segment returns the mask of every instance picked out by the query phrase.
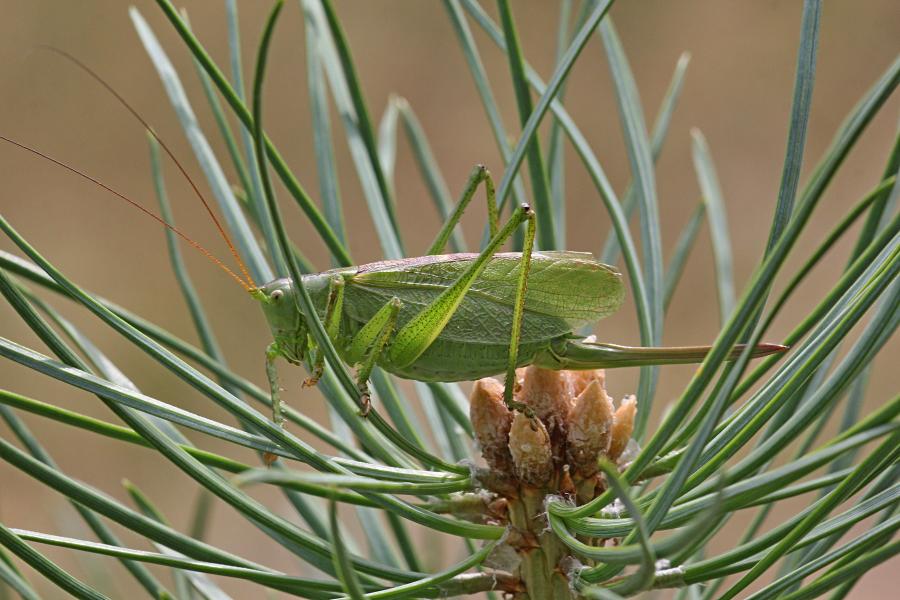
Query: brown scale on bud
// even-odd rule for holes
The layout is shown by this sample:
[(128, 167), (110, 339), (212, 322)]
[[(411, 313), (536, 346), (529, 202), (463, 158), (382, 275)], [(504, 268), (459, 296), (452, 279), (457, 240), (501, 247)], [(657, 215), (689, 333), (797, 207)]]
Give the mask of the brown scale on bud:
[(553, 464), (559, 468), (565, 461), (565, 443), (568, 418), (574, 399), (573, 384), (567, 372), (549, 370), (529, 365), (526, 370), (519, 398), (521, 402), (531, 408), (535, 416), (542, 421), (548, 432), (551, 444)]
[(574, 489), (579, 502), (593, 499), (596, 491), (591, 485), (598, 473), (597, 458), (604, 455), (614, 461), (621, 457), (630, 440), (637, 408), (635, 396), (625, 397), (617, 410), (605, 389), (605, 372), (601, 370), (571, 371), (552, 371), (531, 366), (517, 369), (515, 399), (530, 408), (522, 413), (510, 411), (503, 401), (504, 385), (496, 379), (486, 378), (475, 382), (470, 398), (470, 416), (477, 441), (488, 467), (480, 475), (483, 486), (502, 497), (516, 498), (519, 484), (541, 488), (553, 482), (554, 492), (570, 495)]
[(567, 439), (567, 459), (571, 468), (583, 477), (590, 477), (598, 471), (597, 460), (601, 454), (606, 454), (610, 447), (614, 409), (613, 404), (598, 380), (593, 379), (577, 398), (569, 416)]
[(489, 466), (503, 474), (512, 475), (514, 470), (509, 448), (509, 438), (513, 417), (503, 401), (504, 386), (498, 381), (492, 378), (484, 378), (476, 382), (470, 396), (470, 418), (476, 438), (485, 460)]
[(634, 420), (637, 410), (637, 398), (633, 395), (629, 395), (623, 399), (619, 407), (615, 411), (612, 428), (612, 437), (608, 453), (609, 459), (616, 461), (625, 449), (631, 436), (634, 424)]
[(582, 394), (589, 384), (594, 381), (598, 382), (601, 387), (605, 390), (606, 386), (605, 381), (605, 369), (598, 369), (596, 370), (565, 371), (568, 375), (572, 383), (573, 389), (573, 395), (576, 397)]
[(538, 419), (530, 419), (522, 413), (516, 413), (509, 434), (509, 448), (515, 468), (516, 475), (521, 482), (537, 487), (543, 486), (550, 480), (553, 469), (550, 437), (542, 421)]
[(545, 369), (530, 365), (526, 370), (524, 380), (520, 394), (520, 401), (527, 405), (533, 410), (535, 415), (546, 424), (556, 423), (565, 423), (574, 398), (572, 381), (562, 372)]
[(524, 382), (527, 370), (527, 367), (520, 367), (515, 370), (515, 376), (514, 395), (518, 396), (521, 392)]

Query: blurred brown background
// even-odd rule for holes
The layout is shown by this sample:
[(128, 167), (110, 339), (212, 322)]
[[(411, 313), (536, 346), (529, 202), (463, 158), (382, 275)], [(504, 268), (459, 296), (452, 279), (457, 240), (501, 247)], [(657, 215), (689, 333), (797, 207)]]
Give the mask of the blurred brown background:
[[(707, 135), (726, 199), (739, 292), (764, 248), (780, 177), (791, 97), (802, 2), (696, 0), (679, 2), (620, 2), (612, 11), (640, 89), (650, 125), (681, 51), (693, 53), (686, 84), (656, 175), (667, 260), (681, 228), (700, 198), (690, 158), (689, 128), (697, 126)], [(205, 184), (121, 2), (0, 1), (0, 130), (94, 175), (135, 198), (153, 203), (145, 138), (140, 127), (95, 84), (69, 64), (34, 47), (44, 43), (67, 50), (96, 68), (159, 130), (201, 184)], [(8, 146), (0, 147), (0, 210), (11, 223), (74, 281), (193, 341), (191, 325), (170, 270), (160, 228), (109, 195), (55, 167)], [(375, 122), (392, 92), (407, 98), (418, 115), (455, 196), (473, 163), (485, 162), (499, 179), (503, 171), (481, 107), (446, 14), (438, 2), (337, 2)], [(817, 162), (846, 113), (896, 56), (900, 37), (900, 10), (894, 0), (834, 1), (825, 4), (804, 174)], [(123, 500), (122, 477), (137, 482), (181, 528), (195, 499), (193, 483), (149, 452), (24, 416), (65, 471)], [(273, 49), (266, 97), (268, 131), (313, 197), (318, 198), (306, 85), (302, 19), (297, 3), (288, 3)], [(574, 68), (565, 101), (620, 194), (630, 177), (608, 69), (599, 40), (593, 39)], [(191, 252), (187, 259), (232, 367), (262, 385), (267, 328), (255, 304), (215, 268)], [(870, 126), (819, 208), (788, 271), (879, 178), (897, 126), (898, 102), (895, 96)], [(665, 340), (668, 345), (711, 342), (718, 324), (710, 244), (704, 229), (667, 318)], [(0, 463), (0, 519), (10, 526), (89, 537), (66, 501), (13, 468)], [(147, 360), (143, 355), (69, 302), (56, 303), (103, 348), (145, 393), (219, 419), (222, 413)], [(599, 252), (610, 222), (573, 152), (567, 148), (568, 249)], [(399, 217), (410, 254), (422, 253), (439, 224), (405, 143), (401, 140), (396, 178)], [(334, 121), (342, 192), (355, 261), (378, 260), (380, 251), (338, 123)], [(526, 56), (546, 79), (552, 71), (557, 3), (521, 0), (514, 5)], [(111, 418), (96, 399), (7, 362), (0, 362), (1, 387), (104, 418)], [(135, 3), (170, 53), (223, 164), (227, 161), (185, 50), (152, 1)], [(260, 556), (271, 544), (221, 506), (215, 513), (211, 542), (296, 573), (297, 563), (287, 555)], [(815, 272), (773, 328), (770, 341), (778, 341), (835, 281), (850, 245), (843, 242), (824, 267)], [(185, 1), (195, 31), (221, 65), (227, 60), (222, 2)], [(169, 190), (183, 229), (225, 254), (184, 182), (167, 166)], [(40, 547), (80, 577), (94, 583), (109, 578), (122, 598), (135, 588), (113, 559), (95, 560)], [(472, 24), (509, 131), (515, 132), (517, 119), (505, 59)], [(869, 390), (869, 406), (877, 406), (897, 391), (897, 379), (886, 364), (899, 348), (896, 341), (881, 353)], [(247, 71), (269, 2), (240, 3)], [(631, 302), (597, 331), (604, 340), (635, 344), (639, 341)], [(283, 368), (288, 401), (316, 417), (326, 418), (316, 392), (298, 390), (302, 371)], [(320, 267), (328, 265), (324, 248), (292, 207), (288, 208), (296, 242)], [(45, 351), (6, 304), (0, 306), (0, 335)], [(663, 368), (657, 407), (676, 396), (691, 374), (691, 367)], [(881, 598), (891, 571), (885, 564), (856, 587), (853, 598)], [(636, 372), (611, 374), (610, 386), (617, 397), (634, 389)], [(480, 204), (463, 221), (469, 240), (477, 239), (484, 217)], [(282, 496), (256, 489), (253, 493), (285, 511)], [(60, 593), (36, 577), (34, 581), (51, 598)], [(249, 588), (227, 584), (240, 598)]]

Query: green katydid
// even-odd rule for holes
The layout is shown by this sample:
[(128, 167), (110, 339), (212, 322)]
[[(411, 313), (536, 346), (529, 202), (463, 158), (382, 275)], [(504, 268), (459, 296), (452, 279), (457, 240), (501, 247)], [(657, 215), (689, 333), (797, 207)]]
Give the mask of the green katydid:
[[(368, 398), (367, 380), (376, 365), (402, 378), (424, 381), (462, 381), (506, 373), (506, 403), (517, 409), (512, 396), (515, 369), (529, 364), (558, 371), (701, 362), (711, 347), (705, 346), (657, 348), (631, 347), (595, 342), (576, 334), (574, 330), (609, 315), (619, 307), (625, 293), (620, 273), (613, 267), (597, 262), (589, 252), (533, 252), (534, 213), (526, 204), (518, 208), (502, 230), (498, 226), (494, 188), (486, 168), (475, 168), (458, 206), (439, 233), (426, 256), (373, 263), (302, 276), (303, 282), (342, 361), (358, 367), (357, 381), (364, 400)], [(273, 362), (279, 357), (300, 365), (315, 351), (305, 316), (298, 309), (292, 280), (282, 277), (250, 292), (261, 302), (274, 339), (267, 352), (267, 365), (276, 417), (280, 421), (277, 373)], [(481, 180), (485, 184), (492, 239), (480, 254), (440, 254)], [(497, 253), (501, 246), (524, 221), (528, 225), (522, 253)], [(784, 346), (762, 343), (753, 349), (753, 356), (762, 356), (785, 350)], [(316, 352), (312, 375), (304, 385), (314, 384), (322, 372), (324, 357)], [(730, 356), (735, 357), (744, 349), (737, 345)]]
[[(505, 373), (507, 404), (520, 409), (511, 399), (516, 368), (530, 364), (558, 371), (702, 362), (710, 346), (633, 347), (593, 342), (574, 331), (617, 311), (625, 294), (621, 276), (614, 267), (597, 262), (590, 253), (534, 251), (534, 212), (526, 205), (519, 207), (501, 230), (498, 225), (494, 188), (487, 170), (480, 166), (475, 168), (463, 195), (426, 256), (373, 263), (302, 276), (303, 282), (341, 359), (357, 368), (357, 382), (368, 410), (368, 379), (375, 365), (405, 379), (446, 382), (468, 380)], [(2, 140), (41, 156), (106, 189), (160, 222), (218, 265), (260, 302), (274, 339), (266, 353), (266, 370), (270, 385), (274, 420), (283, 423), (275, 359), (280, 357), (298, 366), (311, 358), (312, 373), (304, 385), (314, 384), (323, 371), (324, 355), (317, 351), (304, 315), (296, 306), (294, 281), (282, 277), (259, 287), (254, 283), (229, 238), (205, 201), (208, 211), (241, 268), (242, 278), (185, 234), (133, 200), (80, 171), (16, 141), (0, 136)], [(481, 181), (485, 183), (491, 239), (481, 253), (440, 254)], [(523, 253), (499, 253), (499, 249), (523, 222), (527, 227)], [(782, 351), (785, 346), (761, 343), (751, 350), (755, 358)], [(744, 348), (738, 344), (731, 352), (734, 359)]]
[[(375, 366), (406, 379), (447, 382), (469, 380), (506, 373), (505, 402), (512, 408), (521, 408), (512, 401), (516, 368), (530, 364), (558, 371), (701, 362), (711, 347), (631, 347), (590, 341), (574, 331), (616, 311), (625, 295), (620, 273), (613, 267), (597, 262), (589, 252), (533, 251), (535, 227), (534, 212), (526, 205), (517, 208), (501, 230), (493, 184), (487, 168), (476, 166), (453, 213), (442, 228), (425, 256), (348, 267), (303, 276), (303, 283), (341, 359), (356, 369), (365, 414), (369, 405), (368, 380)], [(65, 168), (116, 195), (164, 225), (228, 273), (260, 303), (274, 339), (266, 351), (266, 371), (270, 386), (274, 421), (283, 423), (276, 362), (279, 357), (297, 365), (309, 362), (312, 372), (305, 385), (315, 384), (324, 369), (324, 354), (317, 351), (305, 316), (298, 307), (294, 282), (287, 277), (257, 286), (214, 212), (178, 160), (142, 117), (96, 73), (69, 54), (56, 50), (105, 86), (155, 138), (193, 188), (241, 269), (239, 276), (206, 249), (147, 208), (92, 177), (26, 145), (0, 135), (1, 139)], [(460, 218), (482, 182), (485, 187), (491, 240), (479, 254), (441, 254)], [(501, 254), (499, 250), (521, 225), (526, 224), (523, 252)], [(787, 349), (777, 344), (759, 344), (751, 350), (755, 358)], [(729, 358), (738, 357), (744, 347), (735, 345)]]

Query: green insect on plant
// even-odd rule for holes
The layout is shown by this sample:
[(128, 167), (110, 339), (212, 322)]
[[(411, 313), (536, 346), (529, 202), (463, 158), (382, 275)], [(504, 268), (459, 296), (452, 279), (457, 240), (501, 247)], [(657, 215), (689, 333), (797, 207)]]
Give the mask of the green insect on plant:
[[(446, 382), (476, 379), (506, 373), (506, 403), (512, 408), (521, 409), (511, 399), (516, 368), (529, 365), (555, 370), (574, 370), (701, 362), (710, 347), (641, 348), (594, 342), (575, 331), (610, 314), (620, 306), (624, 292), (621, 274), (613, 267), (597, 262), (589, 252), (534, 252), (534, 211), (527, 205), (520, 206), (502, 229), (498, 227), (492, 183), (486, 168), (477, 166), (453, 215), (447, 220), (426, 256), (373, 263), (303, 276), (303, 284), (342, 360), (357, 367), (357, 383), (364, 398), (368, 397), (367, 382), (374, 365), (405, 379)], [(250, 291), (261, 302), (274, 339), (267, 352), (267, 368), (278, 421), (278, 382), (273, 361), (279, 357), (298, 365), (312, 356), (312, 375), (304, 384), (315, 384), (324, 366), (324, 355), (316, 350), (305, 316), (300, 311), (293, 280), (284, 277)], [(440, 254), (481, 179), (486, 182), (492, 239), (481, 253)], [(503, 254), (497, 251), (523, 222), (527, 227), (524, 252)], [(782, 345), (762, 344), (753, 349), (755, 357), (785, 350)], [(743, 348), (735, 347), (734, 358)]]
[[(497, 190), (486, 168), (477, 165), (457, 198), (447, 193), (441, 166), (410, 104), (392, 97), (375, 129), (337, 12), (329, 0), (301, 1), (317, 171), (296, 174), (263, 130), (261, 92), (267, 50), (281, 2), (275, 0), (258, 53), (251, 96), (245, 97), (236, 1), (226, 3), (231, 76), (221, 70), (168, 0), (158, 1), (191, 53), (233, 164), (222, 169), (164, 48), (135, 8), (130, 13), (211, 189), (197, 193), (234, 257), (223, 262), (171, 225), (160, 151), (169, 148), (150, 131), (151, 170), (160, 205), (159, 215), (76, 169), (62, 165), (136, 206), (165, 226), (173, 268), (196, 329), (197, 344), (75, 284), (0, 216), (0, 228), (26, 258), (0, 251), (0, 293), (42, 345), (37, 350), (0, 336), (0, 356), (34, 373), (25, 385), (50, 381), (96, 396), (121, 424), (74, 412), (69, 393), (50, 402), (0, 388), (0, 467), (36, 480), (42, 492), (70, 499), (97, 539), (77, 539), (29, 529), (30, 512), (0, 518), (0, 589), (35, 597), (21, 564), (78, 598), (106, 597), (60, 567), (34, 543), (116, 557), (151, 598), (225, 595), (232, 585), (240, 597), (280, 593), (312, 598), (499, 597), (571, 599), (663, 595), (734, 598), (753, 592), (753, 598), (804, 598), (827, 592), (841, 598), (871, 568), (900, 552), (895, 542), (900, 398), (870, 377), (898, 322), (898, 219), (894, 209), (900, 138), (874, 137), (893, 143), (876, 185), (849, 209), (810, 256), (797, 245), (849, 154), (900, 82), (897, 58), (850, 113), (815, 167), (804, 153), (822, 2), (805, 0), (783, 174), (765, 252), (746, 281), (735, 277), (724, 202), (702, 134), (692, 134), (702, 199), (670, 255), (665, 254), (654, 164), (669, 126), (687, 62), (682, 54), (651, 135), (631, 70), (607, 11), (612, 1), (561, 2), (556, 66), (546, 85), (525, 59), (509, 1), (497, 1), (498, 26), (482, 1), (444, 2), (501, 149)], [(178, 512), (166, 515), (133, 483), (125, 486), (138, 511), (124, 505), (98, 481), (81, 481), (40, 444), (53, 430), (31, 432), (19, 412), (140, 449), (187, 480), (187, 489), (166, 478), (162, 493), (178, 493)], [(608, 59), (633, 181), (620, 196), (567, 106), (581, 88), (565, 85), (576, 59), (596, 31)], [(263, 390), (226, 364), (247, 355), (222, 350), (174, 240), (178, 235), (220, 267), (243, 289), (243, 321), (264, 318), (272, 334), (253, 343), (250, 357), (271, 385)], [(711, 232), (721, 324), (713, 346), (664, 347), (665, 315), (705, 218)], [(71, 298), (176, 379), (216, 407), (214, 415), (197, 414), (151, 372), (115, 364), (31, 285)], [(407, 253), (395, 211), (405, 211), (402, 134), (442, 217), (436, 236)], [(510, 136), (500, 117), (470, 24), (478, 26), (509, 60), (519, 116)], [(345, 224), (346, 193), (340, 152), (349, 148), (383, 256), (354, 261), (356, 213)], [(567, 195), (584, 221), (592, 199), (601, 200), (613, 226), (601, 255), (566, 250), (599, 248), (592, 230), (566, 243)], [(210, 510), (228, 509), (228, 523), (269, 537), (264, 553), (251, 548), (213, 545)], [(280, 177), (315, 240), (288, 237), (269, 175)], [(625, 306), (635, 307), (641, 348), (604, 343), (632, 340), (599, 320)], [(666, 389), (654, 365), (702, 362), (682, 392)], [(782, 339), (795, 350), (781, 362), (783, 346), (757, 343), (776, 334), (794, 301), (813, 305)], [(477, 219), (487, 209), (482, 243), (468, 254), (460, 227), (464, 210)], [(588, 195), (568, 188), (566, 151), (576, 153), (593, 185)], [(641, 368), (638, 392), (618, 401), (622, 377), (596, 369), (630, 366)], [(278, 374), (301, 399), (300, 383), (321, 385), (315, 401), (289, 408)], [(835, 280), (825, 295), (796, 298), (813, 272)], [(315, 267), (301, 255), (320, 239), (330, 252), (330, 271)], [(842, 269), (830, 252), (855, 230), (860, 236)], [(273, 509), (249, 491), (252, 484), (285, 494)], [(345, 129), (347, 145), (332, 146), (332, 110)], [(157, 551), (128, 547), (104, 521)], [(398, 388), (391, 374), (416, 381), (414, 396)], [(197, 492), (196, 509), (185, 524), (186, 492)], [(303, 188), (308, 177), (322, 186), (319, 203)], [(290, 553), (301, 570), (268, 564)], [(131, 370), (161, 394), (131, 385)], [(477, 379), (467, 399), (454, 381)], [(112, 596), (137, 596), (116, 582)], [(734, 517), (753, 522), (737, 536)], [(130, 459), (104, 465), (130, 470)], [(771, 355), (748, 370), (748, 358)], [(285, 135), (274, 119), (265, 129)], [(221, 204), (211, 211), (203, 195)]]
[[(362, 416), (370, 411), (369, 377), (376, 366), (402, 378), (428, 382), (455, 382), (505, 374), (504, 401), (510, 409), (528, 410), (513, 401), (516, 368), (531, 365), (553, 370), (579, 370), (702, 362), (711, 346), (633, 347), (597, 342), (575, 331), (617, 311), (625, 295), (621, 274), (613, 267), (599, 262), (588, 252), (534, 251), (536, 229), (534, 209), (523, 203), (501, 229), (494, 183), (486, 166), (474, 167), (461, 197), (424, 256), (379, 262), (301, 276), (302, 282), (317, 315), (304, 315), (296, 282), (287, 276), (257, 286), (233, 243), (196, 184), (165, 143), (133, 107), (91, 68), (62, 50), (49, 48), (92, 76), (137, 119), (174, 162), (200, 200), (237, 263), (241, 274), (236, 273), (204, 247), (139, 203), (85, 173), (15, 140), (0, 136), (1, 140), (30, 152), (94, 183), (162, 224), (218, 266), (260, 302), (274, 340), (266, 350), (266, 369), (275, 424), (284, 424), (276, 359), (310, 367), (302, 387), (315, 386), (324, 371), (325, 355), (312, 336), (309, 318), (320, 319), (341, 360), (356, 368), (356, 382), (360, 395)], [(484, 183), (490, 239), (480, 253), (441, 254), (480, 185)], [(261, 52), (255, 91), (254, 113), (256, 153), (265, 188), (270, 188), (264, 157), (260, 95), (266, 56)], [(498, 252), (524, 223), (526, 229), (522, 252)], [(787, 350), (780, 344), (757, 344), (751, 356), (760, 357)], [(736, 359), (745, 348), (736, 344), (729, 357)], [(276, 211), (270, 189), (267, 194), (272, 209)]]
[[(404, 379), (448, 382), (475, 379), (505, 373), (505, 402), (512, 409), (525, 409), (512, 400), (516, 368), (529, 365), (555, 370), (577, 370), (702, 362), (710, 346), (667, 347), (633, 347), (597, 342), (576, 333), (577, 329), (605, 317), (619, 308), (624, 294), (621, 274), (613, 267), (597, 262), (589, 252), (534, 252), (535, 225), (534, 212), (528, 205), (520, 206), (500, 229), (493, 183), (485, 166), (475, 167), (457, 207), (441, 229), (426, 256), (374, 263), (302, 276), (302, 282), (342, 361), (357, 368), (357, 383), (362, 399), (362, 415), (369, 411), (368, 381), (375, 365)], [(200, 197), (239, 264), (243, 278), (232, 271), (203, 247), (133, 200), (86, 175), (18, 142), (0, 136), (3, 140), (34, 153), (91, 180), (159, 221), (231, 275), (260, 303), (274, 339), (266, 351), (266, 370), (271, 392), (274, 422), (284, 424), (276, 364), (277, 357), (296, 365), (307, 363), (312, 373), (303, 386), (315, 385), (324, 370), (325, 356), (311, 335), (307, 316), (301, 311), (296, 283), (290, 278), (280, 278), (259, 287), (252, 279), (229, 238), (198, 191)], [(481, 253), (440, 254), (481, 182), (485, 182), (491, 239)], [(524, 252), (497, 252), (522, 224), (526, 225)], [(779, 344), (758, 344), (752, 351), (757, 358), (787, 349)], [(736, 358), (744, 348), (735, 346), (730, 357)]]
[[(485, 166), (476, 165), (452, 214), (448, 217), (425, 256), (379, 262), (303, 275), (302, 283), (327, 334), (342, 361), (356, 368), (356, 383), (361, 397), (361, 413), (364, 417), (370, 409), (369, 377), (376, 366), (402, 378), (428, 382), (455, 382), (505, 374), (504, 401), (511, 410), (529, 410), (513, 400), (516, 368), (531, 365), (553, 370), (581, 370), (702, 362), (711, 346), (634, 347), (598, 342), (575, 331), (617, 311), (625, 295), (622, 277), (616, 268), (599, 262), (588, 252), (535, 251), (535, 211), (527, 204), (520, 205), (501, 229), (493, 179)], [(129, 103), (87, 65), (63, 51), (50, 48), (95, 78), (137, 119), (174, 162), (200, 200), (237, 263), (240, 275), (187, 235), (139, 203), (89, 175), (20, 142), (0, 135), (1, 140), (30, 152), (96, 184), (162, 224), (226, 272), (260, 303), (274, 339), (266, 350), (266, 370), (275, 424), (284, 424), (276, 359), (310, 367), (310, 376), (303, 381), (303, 388), (315, 385), (323, 373), (326, 354), (317, 346), (294, 279), (282, 277), (260, 286), (252, 278), (231, 239), (195, 183), (163, 141)], [(480, 253), (441, 254), (481, 183), (485, 188), (490, 239)], [(498, 252), (524, 223), (526, 227), (522, 252)], [(752, 356), (759, 357), (785, 351), (785, 345), (763, 343), (752, 348)], [(255, 104), (257, 158), (263, 157), (260, 103)], [(745, 348), (738, 343), (728, 358), (736, 359)], [(259, 164), (266, 188), (270, 186), (264, 164)], [(257, 68), (264, 68), (265, 55)]]

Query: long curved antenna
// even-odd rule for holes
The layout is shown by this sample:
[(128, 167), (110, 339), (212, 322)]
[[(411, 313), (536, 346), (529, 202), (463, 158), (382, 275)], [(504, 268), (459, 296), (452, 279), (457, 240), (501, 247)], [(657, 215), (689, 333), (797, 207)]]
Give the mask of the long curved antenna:
[(4, 136), (0, 135), (1, 140), (20, 148), (51, 162), (91, 182), (123, 200), (166, 227), (221, 268), (247, 291), (252, 291), (256, 286), (240, 277), (213, 254), (200, 244), (189, 237), (181, 231), (138, 202), (128, 197), (106, 184), (78, 169), (60, 161), (34, 148)]
[(74, 56), (63, 50), (49, 45), (40, 45), (37, 47), (54, 53), (70, 61), (89, 75), (112, 95), (134, 118), (140, 122), (161, 147), (187, 181), (203, 205), (229, 249), (246, 281), (244, 287), (252, 290), (257, 287), (245, 264), (224, 228), (196, 184), (168, 146), (139, 113), (108, 83), (94, 70)]

